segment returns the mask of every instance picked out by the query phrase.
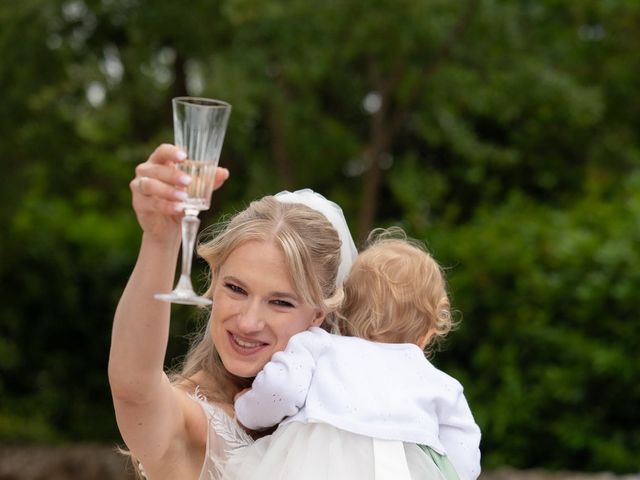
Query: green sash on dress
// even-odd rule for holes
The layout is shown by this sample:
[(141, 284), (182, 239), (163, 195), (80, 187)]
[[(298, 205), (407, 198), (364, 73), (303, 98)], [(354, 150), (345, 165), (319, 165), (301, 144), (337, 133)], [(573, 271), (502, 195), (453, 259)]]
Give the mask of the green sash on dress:
[(431, 457), (445, 479), (446, 480), (461, 480), (455, 469), (451, 463), (446, 455), (442, 455), (437, 452), (431, 448), (425, 445), (418, 445), (425, 453)]

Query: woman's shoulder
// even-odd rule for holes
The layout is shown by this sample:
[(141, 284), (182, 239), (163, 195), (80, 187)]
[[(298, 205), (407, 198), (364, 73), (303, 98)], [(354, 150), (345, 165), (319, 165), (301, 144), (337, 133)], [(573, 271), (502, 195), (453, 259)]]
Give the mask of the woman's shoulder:
[(187, 420), (190, 424), (188, 428), (197, 444), (201, 446), (204, 458), (201, 468), (200, 479), (209, 478), (221, 478), (223, 467), (230, 455), (238, 449), (253, 443), (253, 439), (235, 420), (232, 405), (214, 401), (208, 396), (208, 392), (215, 398), (215, 391), (198, 383), (200, 377), (196, 375), (179, 383), (175, 386), (189, 406), (190, 413)]
[(176, 388), (182, 391), (186, 398), (188, 398), (192, 404), (197, 404), (209, 417), (208, 413), (214, 410), (223, 412), (230, 417), (235, 417), (232, 403), (218, 401), (220, 397), (219, 393), (214, 387), (203, 372), (198, 372), (192, 376), (184, 379), (175, 384)]
[(206, 455), (209, 462), (213, 461), (215, 463), (226, 460), (232, 451), (246, 446), (254, 442), (252, 438), (237, 422), (231, 405), (223, 404), (209, 401), (206, 395), (196, 386), (193, 393), (189, 394), (190, 399), (200, 406), (206, 417), (206, 424), (207, 450)]

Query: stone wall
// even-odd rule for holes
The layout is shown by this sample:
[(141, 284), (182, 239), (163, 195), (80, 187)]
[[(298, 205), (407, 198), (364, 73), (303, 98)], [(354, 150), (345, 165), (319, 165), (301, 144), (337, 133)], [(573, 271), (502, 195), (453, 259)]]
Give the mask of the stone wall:
[(553, 471), (553, 472), (542, 470), (518, 470), (506, 468), (494, 470), (495, 471), (485, 472), (481, 475), (479, 480), (640, 480), (640, 474), (619, 476), (611, 473), (585, 473), (565, 471)]
[(118, 453), (115, 447), (90, 445), (73, 445), (57, 447), (36, 446), (22, 447), (0, 447), (0, 480), (130, 480), (134, 480), (133, 468), (128, 458)]
[[(96, 445), (72, 445), (57, 447), (34, 446), (22, 447), (0, 447), (0, 480), (134, 480), (133, 469), (129, 459), (118, 453), (115, 447)], [(573, 472), (551, 472), (540, 470), (521, 471), (506, 468), (482, 473), (480, 480), (640, 480), (640, 474), (636, 475), (616, 476), (609, 473), (588, 474)]]

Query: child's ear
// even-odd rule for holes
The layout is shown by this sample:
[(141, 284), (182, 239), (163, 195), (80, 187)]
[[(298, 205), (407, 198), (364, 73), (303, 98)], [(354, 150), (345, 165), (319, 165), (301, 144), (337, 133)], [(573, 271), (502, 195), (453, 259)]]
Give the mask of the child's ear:
[(420, 337), (416, 343), (423, 351), (427, 346), (435, 335), (435, 331), (434, 329), (430, 329), (430, 330)]

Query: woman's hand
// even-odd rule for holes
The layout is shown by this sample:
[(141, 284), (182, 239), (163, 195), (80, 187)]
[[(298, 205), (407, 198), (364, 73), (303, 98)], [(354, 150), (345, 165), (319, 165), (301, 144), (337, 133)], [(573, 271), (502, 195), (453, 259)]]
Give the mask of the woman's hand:
[[(191, 181), (190, 177), (177, 169), (176, 165), (185, 159), (186, 155), (174, 145), (162, 144), (151, 154), (147, 161), (138, 165), (135, 171), (137, 176), (129, 183), (132, 194), (132, 203), (139, 223), (145, 234), (150, 236), (159, 241), (175, 241), (180, 235), (180, 220), (184, 213), (179, 203), (186, 198), (186, 187)], [(215, 178), (214, 190), (220, 187), (228, 177), (229, 173), (227, 169), (218, 167)]]

